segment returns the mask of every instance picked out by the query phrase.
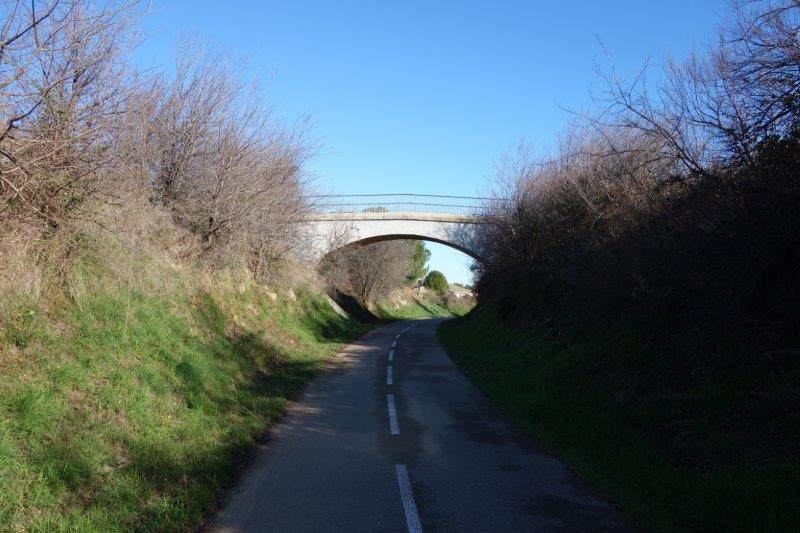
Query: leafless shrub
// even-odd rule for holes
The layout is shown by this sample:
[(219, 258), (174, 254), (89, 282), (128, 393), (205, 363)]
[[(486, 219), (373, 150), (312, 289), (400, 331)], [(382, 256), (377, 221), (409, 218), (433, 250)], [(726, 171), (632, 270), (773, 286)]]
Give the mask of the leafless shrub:
[[(591, 264), (596, 254), (607, 254), (607, 242), (627, 233), (639, 221), (657, 212), (660, 207), (653, 199), (668, 186), (662, 176), (668, 176), (673, 169), (673, 163), (665, 159), (651, 159), (647, 154), (651, 140), (634, 131), (606, 131), (599, 133), (586, 128), (576, 128), (563, 137), (555, 154), (550, 158), (535, 159), (529, 147), (521, 146), (517, 153), (504, 159), (497, 171), (501, 195), (511, 199), (510, 203), (497, 206), (490, 210), (480, 235), (481, 245), (489, 259), (488, 263), (478, 266), (484, 292), (491, 272), (505, 271), (497, 281), (503, 284), (506, 277), (518, 278), (520, 274), (531, 269), (542, 270), (542, 275), (536, 278), (536, 284), (548, 284), (545, 272), (571, 273), (572, 278), (579, 263)], [(561, 280), (551, 280), (554, 284), (565, 283)], [(618, 150), (616, 146), (625, 146), (626, 150)], [(517, 278), (518, 283), (530, 284)]]
[(570, 130), (551, 157), (536, 159), (528, 148), (508, 158), (497, 171), (502, 193), (513, 199), (507, 206), (493, 206), (480, 239), (490, 261), (480, 269), (477, 287), (480, 297), (493, 299), (509, 312), (556, 310), (597, 320), (618, 315), (639, 316), (667, 324), (749, 323), (768, 328), (799, 326), (795, 312), (800, 295), (796, 280), (800, 272), (800, 223), (795, 211), (800, 207), (797, 89), (800, 85), (799, 2), (748, 2), (737, 7), (733, 24), (722, 32), (718, 45), (703, 60), (693, 56), (685, 64), (669, 63), (666, 84), (651, 92), (641, 76), (626, 85), (613, 72), (606, 77), (609, 87), (598, 113)]
[(135, 1), (110, 2), (97, 6), (88, 2), (61, 0), (24, 2), (4, 1), (0, 7), (0, 165), (0, 220), (7, 235), (25, 231), (20, 226), (30, 224), (54, 231), (70, 219), (101, 186), (111, 155), (113, 134), (108, 127), (108, 119), (120, 111), (129, 88), (122, 55), (131, 42), (138, 12)]
[(0, 229), (4, 241), (25, 244), (59, 234), (76, 233), (88, 219), (99, 225), (108, 219), (98, 213), (113, 205), (122, 213), (142, 196), (168, 209), (175, 223), (194, 234), (200, 246), (199, 254), (210, 266), (234, 261), (249, 267), (256, 278), (265, 279), (279, 262), (303, 241), (300, 223), (307, 211), (305, 162), (312, 153), (302, 122), (290, 128), (275, 120), (256, 83), (248, 82), (243, 65), (190, 42), (180, 50), (174, 71), (140, 75), (127, 65), (125, 52), (136, 42), (136, 22), (141, 12), (136, 0), (121, 0), (94, 5), (90, 0), (6, 0), (0, 4)]
[(139, 118), (138, 126), (132, 129), (133, 139), (128, 143), (151, 199), (171, 209), (176, 222), (196, 234), (202, 244), (204, 257), (213, 263), (239, 255), (258, 278), (265, 276), (271, 264), (296, 247), (302, 238), (298, 223), (306, 212), (303, 165), (312, 152), (300, 126), (291, 130), (275, 122), (256, 85), (244, 82), (243, 68), (222, 55), (208, 53), (193, 44), (181, 48), (174, 77), (160, 76), (134, 100), (128, 114)]

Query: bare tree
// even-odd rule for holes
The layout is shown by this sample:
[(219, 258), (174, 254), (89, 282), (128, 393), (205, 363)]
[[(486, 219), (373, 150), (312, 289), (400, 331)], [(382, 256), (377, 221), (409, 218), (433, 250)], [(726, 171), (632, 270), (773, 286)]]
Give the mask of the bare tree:
[(387, 296), (390, 291), (405, 284), (411, 268), (412, 241), (388, 241), (361, 245), (357, 244), (345, 247), (329, 255), (324, 262), (321, 269), (329, 284), (340, 291), (350, 294), (367, 308), (378, 300)]
[(103, 167), (112, 159), (110, 146), (113, 135), (108, 128), (108, 119), (120, 111), (129, 88), (122, 54), (131, 43), (138, 12), (136, 2), (108, 2), (97, 8), (88, 2), (54, 0), (47, 2), (6, 1), (2, 5), (0, 36), (0, 195), (4, 201), (0, 208), (0, 219), (21, 223), (42, 224), (51, 229), (58, 228), (99, 189)]
[(678, 159), (687, 175), (711, 177), (716, 167), (745, 164), (754, 170), (759, 147), (768, 139), (797, 133), (800, 109), (800, 4), (797, 0), (748, 0), (734, 3), (733, 21), (720, 30), (716, 44), (703, 55), (693, 54), (684, 62), (669, 59), (666, 70), (666, 83), (651, 88), (646, 77), (646, 68), (631, 79), (625, 81), (613, 69), (600, 75), (606, 82), (606, 90), (598, 99), (600, 110), (593, 118), (596, 124), (637, 130), (658, 141), (656, 145), (662, 152), (652, 152), (652, 156)]

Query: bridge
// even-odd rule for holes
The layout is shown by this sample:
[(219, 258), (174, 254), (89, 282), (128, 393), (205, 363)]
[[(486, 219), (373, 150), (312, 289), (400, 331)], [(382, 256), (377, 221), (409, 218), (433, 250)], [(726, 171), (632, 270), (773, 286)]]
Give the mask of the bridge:
[(476, 225), (484, 223), (483, 215), (487, 209), (501, 200), (494, 198), (413, 194), (366, 194), (362, 195), (320, 195), (311, 197), (313, 212), (308, 218), (316, 253), (320, 257), (345, 246), (401, 239), (415, 239), (440, 243), (457, 249), (481, 262), (485, 260), (475, 239)]

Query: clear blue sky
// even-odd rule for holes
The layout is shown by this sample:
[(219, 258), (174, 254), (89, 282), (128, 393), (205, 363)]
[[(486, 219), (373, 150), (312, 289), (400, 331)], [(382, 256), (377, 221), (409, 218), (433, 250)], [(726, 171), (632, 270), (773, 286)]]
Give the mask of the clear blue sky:
[[(248, 59), (253, 74), (261, 77), (279, 116), (289, 121), (310, 113), (313, 121), (312, 134), (323, 148), (311, 168), (326, 191), (344, 193), (412, 192), (469, 195), (486, 192), (494, 161), (522, 138), (544, 147), (551, 143), (571, 117), (561, 108), (580, 109), (589, 105), (589, 89), (600, 86), (593, 69), (607, 62), (597, 40), (604, 42), (618, 71), (637, 70), (648, 56), (657, 67), (667, 53), (683, 57), (693, 45), (704, 47), (727, 12), (725, 0), (447, 1), (408, 2), (355, 1), (240, 1), (156, 0), (143, 28), (150, 37), (136, 50), (136, 61), (145, 66), (167, 66), (180, 36), (197, 35)], [(469, 281), (467, 256), (443, 246), (433, 246), (432, 267), (442, 270), (453, 281)]]

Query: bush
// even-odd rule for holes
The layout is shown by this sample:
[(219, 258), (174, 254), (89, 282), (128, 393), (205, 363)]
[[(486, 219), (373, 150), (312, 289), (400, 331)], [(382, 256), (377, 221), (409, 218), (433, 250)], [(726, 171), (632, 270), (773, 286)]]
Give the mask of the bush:
[[(555, 154), (537, 160), (526, 149), (504, 161), (497, 176), (511, 202), (493, 205), (480, 239), (489, 262), (478, 267), (476, 289), (481, 300), (491, 300), (507, 315), (543, 315), (557, 313), (582, 321), (635, 320), (654, 331), (703, 331), (712, 328), (747, 327), (766, 341), (765, 350), (793, 349), (800, 329), (800, 289), (797, 284), (800, 267), (800, 179), (800, 108), (781, 108), (780, 120), (751, 123), (745, 133), (726, 125), (731, 116), (720, 115), (711, 121), (709, 113), (733, 113), (740, 108), (721, 101), (730, 97), (752, 110), (785, 106), (787, 93), (800, 86), (799, 63), (786, 47), (800, 48), (800, 4), (783, 2), (768, 14), (740, 11), (737, 16), (748, 23), (736, 24), (705, 64), (695, 60), (682, 67), (671, 66), (664, 101), (655, 101), (642, 89), (624, 86), (612, 76), (602, 124), (575, 125), (563, 138)], [(770, 66), (769, 57), (790, 70), (762, 73)], [(726, 45), (753, 41), (753, 46)]]
[(123, 52), (131, 46), (140, 11), (134, 1), (96, 4), (87, 1), (53, 2), (13, 0), (0, 4), (0, 85), (3, 89), (0, 98), (0, 217), (0, 237), (29, 239), (28, 227), (38, 232), (38, 236), (51, 235), (74, 220), (83, 218), (87, 202), (105, 193), (117, 192), (123, 180), (118, 175), (106, 176), (115, 170), (116, 129), (113, 118), (121, 112), (132, 85), (128, 83)]
[[(260, 282), (274, 274), (279, 263), (306, 242), (298, 221), (307, 213), (305, 164), (312, 151), (300, 128), (287, 128), (277, 122), (258, 88), (242, 78), (246, 70), (222, 54), (210, 53), (190, 43), (180, 49), (174, 69), (169, 72), (141, 73), (129, 62), (127, 52), (139, 41), (135, 29), (144, 10), (136, 0), (101, 3), (79, 0), (65, 2), (11, 0), (0, 4), (0, 88), (0, 177), (0, 239), (10, 242), (70, 241), (86, 222), (98, 223), (104, 211), (142, 199), (166, 207), (175, 222), (192, 234), (204, 261), (216, 267), (244, 263)], [(74, 255), (74, 247), (64, 244), (64, 256)]]
[(428, 289), (434, 291), (440, 294), (446, 293), (449, 289), (449, 285), (444, 274), (433, 269), (425, 278), (423, 284)]

